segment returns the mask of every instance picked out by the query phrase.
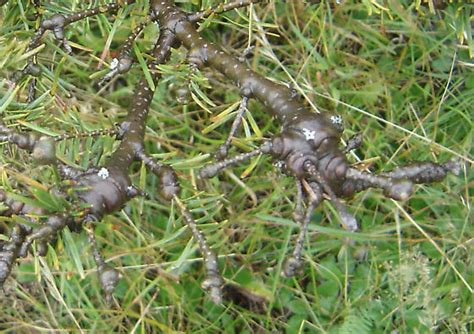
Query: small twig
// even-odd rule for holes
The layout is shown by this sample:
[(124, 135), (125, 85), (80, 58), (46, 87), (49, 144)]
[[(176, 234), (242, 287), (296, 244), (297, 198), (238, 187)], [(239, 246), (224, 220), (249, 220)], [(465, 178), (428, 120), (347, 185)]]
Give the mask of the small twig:
[(200, 251), (203, 257), (206, 270), (206, 278), (202, 284), (203, 289), (208, 290), (212, 301), (216, 304), (222, 304), (222, 290), (223, 280), (219, 272), (216, 254), (211, 249), (208, 244), (204, 235), (198, 228), (195, 221), (190, 213), (177, 196), (174, 196), (174, 201), (176, 202), (187, 225), (190, 229), (194, 238), (198, 243)]
[(250, 4), (263, 2), (265, 0), (239, 0), (223, 4), (219, 4), (218, 6), (206, 9), (206, 10), (188, 15), (188, 19), (192, 22), (196, 22), (211, 16), (212, 15), (216, 15), (221, 14), (225, 12), (240, 8), (249, 6)]
[(220, 146), (217, 151), (216, 156), (217, 159), (220, 160), (224, 159), (227, 156), (229, 147), (231, 143), (232, 139), (235, 135), (242, 121), (242, 119), (247, 108), (249, 98), (245, 96), (242, 99), (242, 100), (238, 110), (237, 110), (235, 118), (232, 124), (231, 129), (225, 142), (225, 143)]

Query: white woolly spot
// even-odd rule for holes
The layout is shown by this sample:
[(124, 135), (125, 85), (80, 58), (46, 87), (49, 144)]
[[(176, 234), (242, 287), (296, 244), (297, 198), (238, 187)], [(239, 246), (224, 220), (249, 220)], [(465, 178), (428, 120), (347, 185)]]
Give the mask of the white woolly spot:
[(119, 63), (119, 60), (116, 58), (115, 58), (111, 61), (110, 66), (111, 70), (112, 70), (116, 69)]
[(283, 169), (285, 165), (284, 161), (280, 160), (278, 162), (277, 160), (274, 164), (275, 167), (279, 169)]
[(133, 186), (128, 186), (127, 189), (127, 191), (132, 192), (130, 191), (134, 190)]
[(306, 140), (310, 140), (315, 139), (315, 137), (316, 131), (308, 130), (310, 129), (303, 128), (303, 133), (306, 139)]
[(105, 168), (101, 168), (98, 173), (98, 176), (105, 180), (106, 179), (109, 177), (109, 171)]
[(341, 116), (338, 115), (334, 115), (330, 117), (330, 121), (334, 124), (336, 124), (341, 125), (343, 121)]

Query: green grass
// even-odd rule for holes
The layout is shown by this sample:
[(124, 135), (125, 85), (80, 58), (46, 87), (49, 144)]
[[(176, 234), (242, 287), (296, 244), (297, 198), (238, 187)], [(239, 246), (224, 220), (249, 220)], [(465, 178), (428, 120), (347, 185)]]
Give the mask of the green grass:
[[(230, 286), (224, 306), (214, 306), (200, 288), (204, 274), (198, 249), (175, 207), (154, 198), (157, 179), (138, 164), (132, 171), (133, 181), (152, 196), (131, 200), (123, 210), (104, 219), (97, 227), (98, 241), (106, 258), (124, 275), (115, 294), (119, 306), (111, 309), (104, 301), (85, 234), (64, 232), (43, 260), (30, 256), (22, 261), (5, 287), (6, 295), (0, 297), (0, 328), (18, 332), (137, 332), (261, 333), (265, 332), (310, 333), (425, 333), (429, 332), (464, 333), (473, 332), (472, 291), (474, 284), (472, 240), (473, 151), (474, 49), (472, 38), (472, 6), (454, 1), (441, 10), (419, 5), (418, 1), (367, 1), (343, 1), (342, 5), (274, 1), (264, 6), (254, 6), (255, 12), (240, 10), (212, 19), (202, 33), (237, 57), (249, 43), (256, 46), (247, 62), (261, 74), (292, 85), (318, 111), (336, 111), (345, 118), (345, 139), (360, 131), (365, 141), (350, 161), (371, 165), (374, 171), (392, 168), (413, 160), (445, 161), (456, 156), (467, 164), (460, 177), (450, 176), (440, 184), (418, 186), (410, 201), (397, 204), (374, 190), (361, 193), (346, 202), (363, 229), (354, 237), (341, 230), (333, 209), (326, 202), (315, 211), (306, 244), (304, 273), (292, 280), (280, 277), (281, 266), (294, 241), (298, 226), (291, 220), (296, 190), (293, 180), (280, 174), (267, 158), (261, 158), (250, 171), (244, 164), (203, 183), (196, 178), (199, 167), (212, 160), (212, 154), (226, 136), (233, 118), (218, 115), (239, 100), (238, 91), (220, 75), (207, 69), (193, 77), (193, 97), (187, 106), (176, 102), (180, 88), (187, 87), (190, 75), (183, 48), (174, 51), (170, 65), (163, 68), (164, 76), (158, 84), (147, 129), (146, 151), (177, 169), (183, 189), (182, 197), (217, 253), (224, 278)], [(68, 38), (85, 50), (75, 49), (74, 57), (67, 56), (49, 35), (38, 57), (44, 73), (38, 83), (38, 101), (26, 105), (27, 83), (15, 90), (7, 83), (13, 72), (25, 66), (22, 56), (33, 31), (27, 1), (12, 1), (0, 9), (0, 113), (3, 120), (48, 133), (66, 133), (110, 127), (127, 112), (134, 86), (143, 72), (140, 66), (101, 92), (92, 84), (97, 78), (97, 66), (107, 40), (113, 53), (145, 15), (147, 8), (142, 2), (129, 8), (132, 15), (119, 25), (101, 15), (67, 27)], [(0, 145), (0, 186), (31, 197), (35, 188), (55, 186), (51, 169), (32, 165), (30, 156), (7, 145)], [(85, 168), (103, 163), (115, 146), (110, 138), (63, 141), (58, 151), (62, 160)], [(233, 146), (232, 153), (245, 151), (280, 129), (258, 102), (252, 102), (243, 128)], [(59, 0), (45, 5), (46, 13), (65, 12), (85, 7), (78, 0)], [(142, 53), (150, 47), (159, 32), (154, 25), (147, 28), (134, 51)], [(184, 1), (188, 9), (197, 10), (196, 1)], [(0, 226), (13, 224), (15, 220), (0, 219)], [(218, 1), (202, 1), (204, 8)], [(215, 130), (208, 127), (225, 119)]]

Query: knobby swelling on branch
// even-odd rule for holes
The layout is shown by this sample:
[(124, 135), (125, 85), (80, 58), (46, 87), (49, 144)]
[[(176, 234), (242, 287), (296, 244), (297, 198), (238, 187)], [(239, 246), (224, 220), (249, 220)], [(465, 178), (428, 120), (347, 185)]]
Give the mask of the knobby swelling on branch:
[[(150, 22), (156, 20), (154, 13), (151, 13), (149, 20), (143, 22), (136, 27), (129, 36), (123, 45), (117, 58), (114, 58), (111, 64), (111, 70), (99, 81), (99, 85), (101, 86), (114, 77), (119, 74), (123, 74), (129, 71), (135, 61), (131, 54), (132, 54), (132, 45), (135, 40)], [(208, 17), (242, 7), (248, 6), (252, 3), (262, 2), (262, 0), (246, 0), (242, 1), (236, 1), (225, 4), (221, 4), (215, 8), (210, 8), (204, 11), (188, 15), (191, 22), (197, 22)]]
[[(65, 28), (69, 25), (76, 22), (99, 14), (117, 11), (120, 7), (135, 2), (131, 0), (115, 2), (105, 5), (77, 12), (69, 15), (55, 14), (48, 18), (41, 20), (39, 26), (27, 48), (26, 52), (30, 52), (41, 45), (42, 38), (48, 31), (52, 31), (56, 39), (59, 40), (67, 54), (72, 54), (72, 49), (67, 40), (65, 33)], [(36, 63), (36, 54), (34, 54), (27, 59), (27, 65), (18, 73), (15, 81), (20, 81), (24, 76), (31, 75), (35, 77), (41, 75), (41, 70)], [(35, 89), (36, 79), (32, 79), (29, 89), (28, 101), (30, 102), (34, 100), (35, 96)], [(43, 18), (39, 11), (41, 6), (40, 1), (36, 1), (32, 4), (36, 9), (39, 18)]]
[[(283, 273), (287, 276), (292, 276), (301, 268), (301, 244), (304, 239), (311, 212), (322, 201), (322, 194), (326, 195), (338, 211), (343, 227), (352, 233), (358, 229), (357, 222), (340, 201), (338, 197), (349, 197), (362, 190), (371, 187), (382, 188), (385, 196), (398, 200), (406, 200), (413, 192), (413, 183), (426, 183), (437, 182), (445, 178), (448, 172), (459, 173), (460, 164), (453, 161), (443, 164), (427, 162), (414, 162), (411, 166), (399, 167), (396, 171), (378, 175), (367, 173), (350, 167), (344, 155), (350, 148), (340, 150), (339, 145), (343, 129), (341, 116), (312, 113), (305, 107), (291, 89), (284, 85), (275, 83), (254, 72), (243, 63), (226, 53), (214, 44), (202, 37), (184, 12), (175, 6), (173, 1), (165, 0), (154, 0), (151, 5), (160, 25), (172, 31), (181, 42), (189, 51), (189, 61), (197, 67), (208, 66), (221, 73), (238, 87), (244, 100), (253, 97), (260, 101), (282, 125), (281, 133), (267, 141), (255, 151), (206, 166), (200, 173), (203, 178), (212, 177), (225, 168), (259, 154), (268, 154), (278, 161), (287, 174), (306, 184), (308, 208), (293, 256), (286, 263)], [(219, 151), (219, 157), (226, 156), (226, 149)], [(299, 196), (298, 202), (302, 200), (303, 196)], [(298, 208), (303, 206), (297, 203)]]
[[(117, 130), (101, 130), (85, 134), (76, 135), (76, 137), (93, 136), (104, 134), (115, 134), (121, 142), (106, 164), (100, 168), (91, 168), (84, 173), (72, 167), (64, 165), (56, 159), (55, 142), (69, 138), (67, 134), (54, 138), (47, 136), (17, 131), (0, 123), (0, 141), (5, 141), (30, 152), (36, 162), (42, 164), (50, 164), (57, 168), (63, 180), (67, 180), (78, 187), (76, 196), (79, 201), (86, 204), (86, 208), (74, 220), (69, 212), (52, 213), (40, 228), (34, 229), (22, 224), (12, 233), (9, 240), (0, 249), (0, 287), (4, 283), (18, 257), (26, 256), (33, 242), (37, 240), (43, 250), (47, 242), (68, 225), (76, 227), (89, 222), (97, 222), (105, 215), (120, 210), (128, 200), (138, 195), (140, 191), (132, 185), (129, 175), (129, 168), (134, 161), (142, 161), (161, 181), (158, 191), (163, 199), (176, 201), (180, 210), (194, 237), (198, 242), (206, 267), (207, 277), (202, 286), (210, 292), (211, 299), (216, 303), (221, 303), (222, 297), (221, 287), (223, 283), (217, 267), (217, 258), (208, 245), (203, 234), (199, 230), (191, 215), (178, 197), (180, 188), (177, 181), (176, 173), (169, 167), (155, 161), (145, 153), (143, 144), (148, 113), (154, 93), (143, 75), (136, 87), (133, 101), (129, 112)], [(119, 8), (120, 3), (112, 3), (105, 6), (83, 11), (67, 16), (56, 14), (50, 18), (44, 19), (29, 46), (27, 52), (39, 45), (41, 38), (46, 30), (53, 30), (57, 39), (59, 33), (65, 48), (67, 44), (64, 34), (64, 27), (73, 22)], [(119, 279), (118, 272), (106, 264), (99, 252), (92, 226), (88, 230), (89, 240), (97, 266), (101, 284), (108, 301), (112, 301), (112, 293)], [(148, 65), (154, 85), (160, 77), (157, 66), (164, 63), (169, 59), (171, 46), (176, 43), (174, 34), (166, 29), (162, 29), (152, 54), (155, 59)], [(145, 22), (137, 27), (127, 39), (116, 62), (119, 69), (116, 73), (125, 73), (130, 69), (132, 62), (130, 55), (132, 44), (146, 24)], [(33, 209), (10, 199), (5, 192), (1, 192), (0, 201), (7, 205), (8, 209), (1, 214), (5, 215), (23, 215), (31, 213)], [(194, 20), (205, 18), (215, 13), (219, 13), (244, 6), (256, 1), (241, 1), (194, 14)], [(27, 66), (21, 73), (21, 77), (31, 74), (40, 75), (34, 70), (33, 60), (29, 57)], [(106, 80), (112, 78), (115, 74), (113, 70)], [(75, 198), (65, 196), (69, 202)]]
[[(440, 182), (449, 172), (458, 173), (460, 165), (455, 161), (439, 164), (428, 162), (418, 162), (379, 174), (372, 174), (352, 168), (344, 155), (361, 145), (360, 136), (353, 138), (346, 147), (340, 148), (343, 121), (339, 116), (312, 113), (287, 86), (275, 83), (258, 74), (237, 59), (227, 54), (196, 31), (195, 22), (210, 15), (245, 6), (260, 1), (236, 1), (203, 12), (188, 14), (175, 6), (174, 1), (151, 1), (150, 20), (156, 20), (160, 27), (160, 35), (151, 54), (154, 59), (147, 64), (154, 85), (161, 77), (156, 67), (169, 61), (171, 48), (183, 45), (189, 52), (188, 61), (195, 67), (207, 66), (221, 73), (241, 90), (242, 101), (228, 138), (218, 151), (217, 158), (222, 160), (202, 168), (201, 178), (211, 178), (226, 168), (260, 154), (272, 155), (287, 175), (295, 178), (298, 192), (295, 216), (301, 227), (293, 253), (287, 260), (283, 272), (285, 276), (294, 276), (301, 267), (303, 246), (313, 210), (325, 199), (329, 199), (339, 214), (343, 227), (352, 233), (359, 229), (356, 220), (340, 200), (370, 187), (381, 188), (386, 196), (396, 200), (405, 200), (411, 195), (414, 183)], [(144, 140), (149, 109), (154, 93), (143, 75), (136, 86), (132, 103), (127, 115), (116, 130), (109, 130), (121, 143), (103, 166), (82, 171), (58, 161), (55, 150), (57, 138), (17, 130), (0, 122), (0, 139), (28, 152), (36, 162), (50, 165), (58, 170), (62, 180), (74, 185), (72, 193), (59, 191), (57, 195), (71, 204), (62, 211), (41, 212), (40, 227), (32, 228), (25, 224), (18, 224), (12, 230), (9, 241), (2, 244), (0, 250), (0, 286), (5, 282), (18, 258), (26, 255), (35, 241), (40, 249), (67, 226), (76, 228), (88, 223), (88, 237), (106, 298), (110, 301), (119, 277), (118, 272), (106, 263), (100, 254), (92, 226), (99, 223), (103, 216), (117, 211), (141, 192), (131, 184), (130, 169), (133, 162), (140, 161), (161, 179), (157, 190), (164, 199), (175, 201), (186, 223), (197, 242), (205, 263), (206, 277), (203, 285), (214, 302), (220, 303), (222, 299), (221, 288), (224, 282), (219, 273), (217, 258), (190, 213), (179, 198), (180, 187), (174, 169), (153, 160), (145, 151)], [(239, 126), (250, 98), (254, 98), (263, 104), (282, 126), (281, 133), (272, 136), (255, 150), (226, 160), (229, 145)], [(133, 1), (122, 1), (64, 16), (56, 14), (41, 21), (40, 27), (30, 43), (27, 52), (39, 46), (45, 32), (50, 29), (68, 53), (72, 52), (64, 34), (64, 26), (101, 13), (116, 11), (119, 7), (130, 5)], [(134, 61), (131, 55), (132, 45), (148, 22), (138, 25), (122, 47), (109, 72), (100, 83), (105, 83), (116, 75), (127, 73)], [(7, 192), (0, 191), (0, 200), (8, 207), (1, 215), (5, 216), (18, 215), (25, 216), (37, 209), (18, 201)], [(40, 75), (35, 66), (33, 58), (28, 58), (21, 75)]]

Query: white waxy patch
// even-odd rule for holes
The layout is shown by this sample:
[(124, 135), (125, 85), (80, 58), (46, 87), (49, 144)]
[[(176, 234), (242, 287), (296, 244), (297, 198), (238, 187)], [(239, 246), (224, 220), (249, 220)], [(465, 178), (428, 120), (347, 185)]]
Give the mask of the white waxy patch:
[(330, 121), (334, 124), (341, 125), (343, 122), (342, 117), (338, 115), (334, 115), (330, 117)]
[(119, 60), (116, 58), (115, 58), (111, 61), (110, 66), (110, 67), (112, 70), (116, 69), (119, 63)]
[(274, 164), (275, 167), (279, 169), (283, 169), (285, 166), (285, 162), (281, 160), (277, 161)]
[(310, 129), (303, 128), (303, 133), (306, 139), (307, 140), (311, 140), (315, 139), (315, 137), (316, 131), (308, 130)]
[(109, 171), (105, 168), (101, 168), (98, 173), (98, 176), (105, 180), (106, 179), (109, 177)]

